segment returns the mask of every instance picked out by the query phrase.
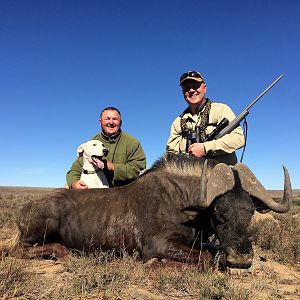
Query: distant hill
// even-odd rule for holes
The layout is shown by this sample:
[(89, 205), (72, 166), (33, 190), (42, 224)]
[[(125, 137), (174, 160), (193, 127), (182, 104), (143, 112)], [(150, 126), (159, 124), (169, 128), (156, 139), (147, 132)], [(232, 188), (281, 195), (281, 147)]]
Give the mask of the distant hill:
[(12, 193), (16, 194), (27, 193), (41, 193), (50, 191), (54, 190), (54, 188), (36, 187), (32, 187), (14, 186), (0, 186), (0, 193)]

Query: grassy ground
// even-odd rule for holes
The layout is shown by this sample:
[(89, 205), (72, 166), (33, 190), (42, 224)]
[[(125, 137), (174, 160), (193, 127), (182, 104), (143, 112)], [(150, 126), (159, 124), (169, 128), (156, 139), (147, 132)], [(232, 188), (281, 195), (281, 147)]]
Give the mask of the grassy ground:
[[(253, 266), (248, 270), (228, 270), (224, 272), (210, 269), (205, 272), (199, 272), (195, 266), (182, 264), (174, 266), (159, 264), (154, 267), (149, 267), (134, 257), (130, 257), (124, 253), (124, 257), (120, 258), (116, 257), (113, 252), (107, 253), (100, 253), (87, 257), (80, 253), (73, 253), (67, 262), (39, 260), (22, 260), (11, 257), (2, 257), (0, 264), (0, 295), (1, 299), (137, 299), (263, 299), (300, 299), (300, 197), (296, 192), (294, 200), (295, 205), (288, 214), (267, 214), (267, 217), (259, 215), (255, 217), (252, 228), (252, 233), (255, 250), (255, 255)], [(13, 215), (24, 203), (47, 192), (47, 189), (5, 188), (0, 188), (0, 239), (4, 240), (12, 236), (14, 225)]]

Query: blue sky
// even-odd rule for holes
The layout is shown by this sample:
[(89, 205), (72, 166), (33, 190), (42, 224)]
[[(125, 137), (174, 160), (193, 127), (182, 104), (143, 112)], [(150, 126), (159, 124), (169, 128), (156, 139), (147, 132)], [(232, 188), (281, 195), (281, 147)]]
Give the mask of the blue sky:
[(300, 80), (300, 2), (295, 0), (279, 1), (236, 1), (190, 1), (130, 1), (52, 0), (46, 1), (0, 0), (0, 91), (1, 165), (0, 186), (23, 186), (60, 187), (65, 184), (65, 175), (76, 156), (77, 146), (87, 140), (99, 131), (99, 113), (105, 106), (116, 106), (121, 110), (123, 117), (123, 128), (141, 141), (146, 154), (148, 167), (164, 153), (171, 123), (186, 107), (178, 83), (179, 75), (188, 70), (199, 70), (207, 82), (207, 96), (214, 101), (228, 103), (237, 115), (279, 75), (285, 75), (251, 110), (248, 118), (248, 138), (244, 161), (267, 189), (281, 189), (283, 185), (282, 165), (286, 165), (290, 172), (293, 188), (300, 188), (300, 161), (299, 157), (300, 141), (299, 124)]

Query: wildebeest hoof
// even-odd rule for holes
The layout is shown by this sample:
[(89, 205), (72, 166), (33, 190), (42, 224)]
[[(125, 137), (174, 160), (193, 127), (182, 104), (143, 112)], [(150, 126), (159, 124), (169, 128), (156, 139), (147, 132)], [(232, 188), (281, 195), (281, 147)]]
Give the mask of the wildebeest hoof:
[(67, 261), (69, 253), (68, 249), (64, 246), (57, 243), (50, 243), (52, 244), (48, 244), (41, 246), (25, 247), (22, 249), (20, 254), (21, 258), (28, 259), (42, 258), (47, 259), (52, 259), (56, 260)]
[(159, 262), (159, 259), (157, 258), (152, 258), (150, 259), (144, 263), (144, 266), (147, 267), (153, 267), (151, 266)]

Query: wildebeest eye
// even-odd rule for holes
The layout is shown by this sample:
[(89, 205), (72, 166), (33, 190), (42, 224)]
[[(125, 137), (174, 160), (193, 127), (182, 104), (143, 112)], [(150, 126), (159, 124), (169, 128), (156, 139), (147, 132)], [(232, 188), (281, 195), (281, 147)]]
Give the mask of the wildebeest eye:
[(222, 213), (216, 212), (213, 214), (214, 219), (219, 223), (222, 224), (226, 222), (226, 218), (225, 217)]

